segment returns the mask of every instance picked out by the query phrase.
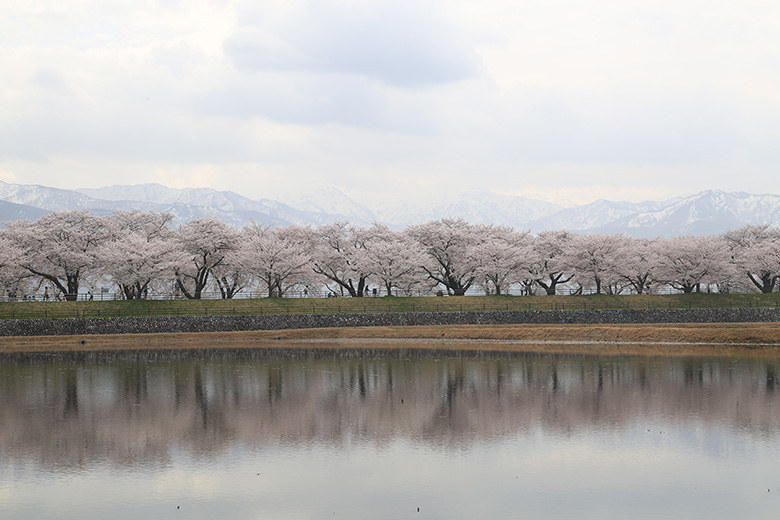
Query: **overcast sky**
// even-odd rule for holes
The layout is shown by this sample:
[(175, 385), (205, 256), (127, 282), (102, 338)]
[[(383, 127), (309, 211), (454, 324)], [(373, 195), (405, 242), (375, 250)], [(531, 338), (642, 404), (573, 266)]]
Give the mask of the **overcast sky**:
[(327, 0), (200, 1), (152, 0), (0, 1), (0, 181), (71, 188), (156, 182), (175, 187), (208, 187), (231, 190), (253, 198), (291, 199), (318, 186), (334, 186), (369, 201), (389, 195), (429, 197), (480, 187), (503, 193), (587, 202), (599, 198), (634, 200), (660, 199), (711, 189), (780, 194), (780, 3), (775, 0), (399, 0), (377, 1)]

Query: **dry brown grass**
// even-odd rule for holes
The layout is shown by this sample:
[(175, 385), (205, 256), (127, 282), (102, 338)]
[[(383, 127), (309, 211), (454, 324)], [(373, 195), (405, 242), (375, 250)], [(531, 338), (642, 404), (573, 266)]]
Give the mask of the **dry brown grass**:
[(479, 339), (513, 341), (570, 342), (656, 342), (734, 344), (738, 343), (755, 344), (780, 344), (780, 324), (768, 323), (749, 324), (642, 324), (596, 325), (583, 324), (569, 325), (535, 325), (531, 324), (509, 325), (414, 326), (347, 328), (271, 331), (261, 331), (254, 333), (269, 339), (292, 339), (329, 338), (333, 339), (356, 338), (410, 338), (458, 340), (466, 339), (471, 340)]
[(688, 355), (762, 355), (780, 356), (780, 324), (766, 323), (744, 323), (740, 324), (638, 324), (616, 325), (484, 325), (308, 329), (273, 331), (179, 334), (53, 336), (0, 338), (0, 352), (29, 352), (128, 349), (304, 347), (331, 348), (358, 348), (366, 346), (389, 348), (432, 348), (444, 350), (460, 350), (469, 349), (538, 352), (561, 352), (599, 354)]

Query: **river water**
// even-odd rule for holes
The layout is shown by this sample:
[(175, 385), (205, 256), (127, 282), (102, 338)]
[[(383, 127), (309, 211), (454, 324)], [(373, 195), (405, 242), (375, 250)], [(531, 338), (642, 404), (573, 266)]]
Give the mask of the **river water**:
[(596, 356), (394, 350), (258, 350), (131, 352), (43, 355), (6, 355), (0, 358), (0, 519), (213, 519), (301, 519), (694, 518), (777, 518), (780, 514), (780, 364), (777, 358)]

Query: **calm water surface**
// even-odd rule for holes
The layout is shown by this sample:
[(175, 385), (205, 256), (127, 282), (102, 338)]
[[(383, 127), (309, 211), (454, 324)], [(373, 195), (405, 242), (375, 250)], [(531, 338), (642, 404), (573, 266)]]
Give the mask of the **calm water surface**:
[(276, 519), (681, 518), (778, 518), (780, 514), (780, 360), (753, 358), (667, 358), (413, 352), (336, 352), (260, 350), (93, 354), (46, 356), (7, 356), (0, 358), (0, 519), (128, 519), (187, 518)]

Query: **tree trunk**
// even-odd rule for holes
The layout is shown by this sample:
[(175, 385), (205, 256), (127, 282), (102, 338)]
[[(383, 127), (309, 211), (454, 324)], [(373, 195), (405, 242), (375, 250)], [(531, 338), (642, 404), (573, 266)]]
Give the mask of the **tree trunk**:
[(177, 274), (176, 279), (176, 283), (178, 287), (187, 299), (194, 299), (198, 300), (201, 299), (202, 292), (206, 285), (208, 280), (209, 273), (208, 269), (201, 268), (194, 277), (185, 275), (186, 278), (191, 278), (194, 283), (194, 288), (193, 293), (189, 291), (183, 281), (181, 275)]
[(351, 297), (363, 297), (365, 292), (366, 277), (359, 277), (357, 287), (356, 289), (351, 278), (347, 280), (347, 284), (341, 284), (348, 292)]
[(79, 281), (79, 275), (77, 271), (76, 273), (72, 274), (66, 274), (67, 282), (67, 286), (68, 291), (65, 295), (65, 299), (68, 301), (76, 301), (78, 297)]
[(778, 276), (774, 276), (769, 272), (762, 272), (760, 276), (760, 280), (756, 279), (756, 278), (752, 273), (748, 272), (748, 276), (752, 283), (763, 293), (769, 293), (773, 292)]
[(548, 276), (549, 280), (548, 284), (540, 280), (536, 280), (538, 284), (545, 289), (546, 295), (550, 296), (554, 296), (556, 293), (556, 288), (559, 283), (565, 283), (569, 281), (575, 275), (572, 275), (565, 279), (563, 279), (563, 273), (556, 274), (549, 274)]
[(215, 277), (222, 299), (232, 299), (239, 290), (241, 289), (235, 281), (231, 283), (225, 276), (224, 276), (220, 278)]

